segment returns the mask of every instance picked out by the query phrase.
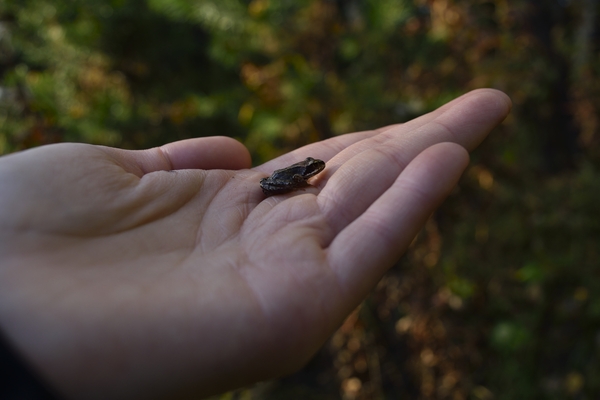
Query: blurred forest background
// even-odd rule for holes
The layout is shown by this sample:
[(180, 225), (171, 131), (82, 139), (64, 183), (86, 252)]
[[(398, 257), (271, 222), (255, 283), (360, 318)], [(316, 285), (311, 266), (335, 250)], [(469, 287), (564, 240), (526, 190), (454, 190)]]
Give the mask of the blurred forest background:
[(507, 93), (515, 103), (511, 115), (472, 156), (472, 161), (458, 188), (429, 221), (404, 258), (382, 280), (370, 296), (304, 369), (292, 376), (218, 397), (224, 399), (600, 399), (600, 8), (595, 0), (110, 0), (0, 0), (0, 154), (55, 142), (74, 141), (137, 149), (197, 136), (228, 135), (243, 141), (257, 164), (312, 141), (413, 119), (472, 89), (491, 86)]

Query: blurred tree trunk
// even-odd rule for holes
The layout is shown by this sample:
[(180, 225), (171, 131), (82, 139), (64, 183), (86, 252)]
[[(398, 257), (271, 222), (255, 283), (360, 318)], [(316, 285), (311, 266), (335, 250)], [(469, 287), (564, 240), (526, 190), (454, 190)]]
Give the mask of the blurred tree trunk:
[(558, 27), (564, 27), (572, 26), (577, 22), (568, 20), (570, 16), (559, 2), (550, 2), (529, 0), (528, 14), (525, 21), (530, 34), (539, 46), (539, 52), (548, 67), (554, 70), (548, 74), (547, 93), (547, 98), (538, 100), (544, 100), (545, 106), (541, 104), (530, 104), (526, 109), (527, 115), (523, 117), (529, 120), (539, 121), (538, 132), (541, 136), (544, 166), (548, 172), (556, 173), (573, 167), (578, 150), (577, 139), (578, 133), (572, 112), (569, 108), (571, 67), (570, 60), (558, 52), (552, 37), (553, 31)]

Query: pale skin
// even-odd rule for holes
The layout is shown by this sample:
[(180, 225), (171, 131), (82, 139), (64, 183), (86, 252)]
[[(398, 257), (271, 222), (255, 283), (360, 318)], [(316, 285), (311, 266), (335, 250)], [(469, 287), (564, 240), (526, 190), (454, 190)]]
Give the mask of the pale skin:
[[(224, 136), (191, 139), (140, 152), (81, 144), (58, 144), (0, 157), (0, 327), (10, 342), (53, 388), (67, 399), (197, 398), (296, 371), (312, 356), (402, 254), (432, 212), (452, 190), (468, 163), (468, 155), (509, 112), (511, 103), (506, 95), (490, 89), (473, 91), (428, 114), (404, 124), (340, 136), (300, 148), (253, 169), (245, 146)], [(258, 180), (308, 156), (327, 161), (326, 170), (309, 182), (314, 186), (288, 194), (264, 197)]]

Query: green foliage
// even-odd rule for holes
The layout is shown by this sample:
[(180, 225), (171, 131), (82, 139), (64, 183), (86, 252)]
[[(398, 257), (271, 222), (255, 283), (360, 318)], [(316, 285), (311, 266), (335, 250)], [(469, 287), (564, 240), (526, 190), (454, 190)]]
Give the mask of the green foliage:
[(501, 351), (516, 352), (521, 350), (532, 342), (532, 334), (527, 328), (519, 325), (512, 321), (500, 321), (497, 325), (493, 327), (490, 337), (490, 339), (492, 346)]
[(5, 0), (0, 3), (0, 154), (52, 142), (76, 141), (140, 149), (194, 136), (229, 135), (245, 142), (258, 163), (304, 144), (339, 134), (378, 127), (414, 118), (469, 90), (480, 87), (495, 87), (509, 93), (515, 106), (508, 120), (473, 154), (471, 166), (456, 191), (429, 222), (404, 260), (385, 277), (359, 314), (354, 314), (300, 378), (281, 381), (263, 392), (262, 398), (290, 398), (338, 398), (340, 391), (348, 398), (417, 398), (430, 399), (597, 398), (600, 392), (597, 334), (600, 324), (600, 284), (596, 278), (600, 253), (600, 101), (600, 58), (596, 48), (598, 8), (593, 1), (553, 2), (482, 0), (112, 0), (100, 3), (89, 0)]

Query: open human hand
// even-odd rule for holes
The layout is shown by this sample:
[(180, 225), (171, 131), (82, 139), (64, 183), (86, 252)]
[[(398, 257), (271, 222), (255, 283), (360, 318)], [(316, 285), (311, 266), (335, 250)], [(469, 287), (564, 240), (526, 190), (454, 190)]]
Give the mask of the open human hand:
[[(502, 92), (481, 89), (460, 97), (437, 110), (404, 124), (340, 136), (303, 147), (251, 170), (248, 151), (233, 139), (214, 137), (187, 140), (144, 151), (131, 151), (81, 144), (57, 144), (0, 157), (0, 329), (48, 383), (69, 399), (196, 398), (300, 369), (406, 249), (429, 215), (453, 188), (468, 162), (467, 150), (473, 149), (509, 113), (510, 101)], [(309, 156), (327, 161), (327, 166), (306, 189), (266, 198), (258, 184), (260, 178)]]

